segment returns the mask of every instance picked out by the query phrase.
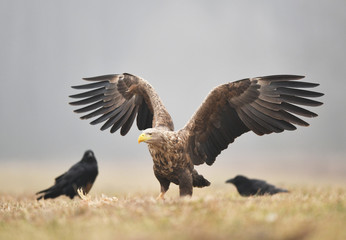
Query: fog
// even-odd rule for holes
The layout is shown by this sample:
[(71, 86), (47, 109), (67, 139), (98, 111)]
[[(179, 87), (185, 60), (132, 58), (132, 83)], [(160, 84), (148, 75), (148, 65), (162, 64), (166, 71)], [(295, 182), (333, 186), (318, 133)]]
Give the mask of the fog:
[(93, 149), (99, 161), (111, 161), (115, 163), (142, 163), (151, 165), (151, 160), (145, 144), (138, 145), (137, 140), (140, 131), (134, 126), (126, 137), (99, 130), (100, 126), (92, 126), (73, 112), (74, 108), (68, 104), (70, 95), (77, 92), (69, 87), (85, 83), (81, 78), (113, 73), (127, 72), (143, 77), (153, 85), (170, 113), (177, 129), (183, 127), (213, 87), (227, 82), (249, 77), (276, 74), (295, 74), (307, 76), (305, 80), (321, 84), (315, 90), (326, 94), (320, 99), (325, 105), (311, 110), (319, 114), (318, 118), (304, 119), (312, 125), (306, 128), (300, 126), (296, 131), (259, 137), (250, 132), (240, 137), (219, 156), (220, 166), (226, 162), (242, 164), (241, 158), (247, 159), (244, 164), (257, 166), (261, 160), (272, 161), (279, 167), (289, 165), (291, 161), (302, 161), (328, 167), (343, 174), (345, 170), (346, 136), (345, 125), (346, 83), (344, 79), (346, 75), (346, 1), (338, 1), (213, 1), (37, 1), (4, 0), (0, 2), (0, 53), (0, 76), (1, 80), (0, 97), (1, 117), (0, 164), (19, 161), (38, 163), (58, 163), (63, 160), (72, 163), (78, 161), (86, 149)]

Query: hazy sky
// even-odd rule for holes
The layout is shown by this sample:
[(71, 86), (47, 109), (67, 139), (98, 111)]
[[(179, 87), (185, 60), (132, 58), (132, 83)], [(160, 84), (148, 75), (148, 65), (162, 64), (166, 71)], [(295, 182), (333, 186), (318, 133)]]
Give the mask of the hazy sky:
[(0, 161), (31, 159), (50, 161), (61, 158), (73, 157), (77, 161), (86, 149), (93, 149), (97, 156), (114, 161), (147, 161), (150, 157), (145, 144), (137, 145), (138, 129), (133, 127), (126, 137), (98, 130), (102, 126), (92, 126), (86, 121), (82, 121), (69, 104), (69, 95), (77, 92), (69, 87), (85, 83), (80, 78), (113, 73), (128, 72), (143, 77), (154, 86), (173, 118), (176, 129), (183, 127), (212, 88), (220, 84), (248, 77), (276, 74), (297, 74), (306, 76), (306, 80), (322, 84), (316, 90), (327, 94), (320, 99), (325, 105), (312, 110), (319, 114), (319, 118), (305, 119), (312, 125), (308, 128), (298, 127), (297, 131), (260, 137), (252, 133), (244, 134), (222, 154), (223, 158), (243, 153), (250, 156), (283, 154), (319, 156), (326, 159), (331, 156), (342, 158), (346, 154), (345, 111), (346, 97), (344, 93), (346, 89), (346, 1), (276, 1), (110, 1), (76, 1), (2, 0), (0, 4), (0, 77), (1, 81), (0, 96), (1, 118)]

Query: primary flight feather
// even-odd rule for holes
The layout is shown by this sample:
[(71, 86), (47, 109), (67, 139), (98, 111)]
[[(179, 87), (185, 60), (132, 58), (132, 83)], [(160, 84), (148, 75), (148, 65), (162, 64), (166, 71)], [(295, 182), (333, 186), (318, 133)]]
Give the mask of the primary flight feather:
[(323, 94), (305, 89), (316, 87), (320, 84), (299, 81), (304, 76), (288, 75), (278, 75), (250, 78), (228, 83), (218, 86), (211, 91), (192, 117), (182, 129), (175, 131), (172, 119), (155, 90), (146, 80), (127, 73), (101, 76), (83, 79), (92, 83), (71, 87), (88, 91), (70, 96), (72, 98), (82, 99), (69, 103), (76, 106), (85, 106), (74, 111), (78, 113), (86, 113), (80, 119), (96, 118), (91, 123), (92, 125), (102, 123), (101, 131), (110, 128), (111, 134), (120, 129), (120, 134), (124, 136), (130, 129), (135, 119), (139, 130), (144, 130), (138, 138), (138, 142), (146, 142), (154, 163), (154, 173), (161, 186), (160, 198), (163, 198), (171, 182), (179, 185), (180, 196), (191, 195), (193, 187), (202, 187), (211, 185), (208, 181), (194, 169), (194, 165), (205, 164), (212, 165), (218, 155), (239, 136), (251, 130), (258, 135), (297, 129), (295, 125), (308, 126), (309, 124), (297, 116), (313, 117), (318, 115), (299, 106), (320, 106), (321, 102), (311, 99), (322, 96)]

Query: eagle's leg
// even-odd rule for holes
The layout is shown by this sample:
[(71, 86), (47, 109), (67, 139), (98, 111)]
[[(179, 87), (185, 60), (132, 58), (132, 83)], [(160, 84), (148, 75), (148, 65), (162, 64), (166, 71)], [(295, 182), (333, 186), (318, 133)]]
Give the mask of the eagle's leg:
[(191, 173), (186, 168), (185, 171), (184, 169), (180, 175), (179, 180), (179, 185), (180, 195), (181, 197), (186, 196), (192, 196), (193, 188), (193, 182)]
[(170, 185), (170, 181), (166, 179), (159, 176), (155, 173), (155, 175), (159, 182), (161, 187), (160, 188), (160, 193), (156, 199), (156, 200), (160, 200), (160, 199), (164, 200), (164, 196), (167, 191), (168, 190)]
[(155, 199), (158, 200), (162, 200), (160, 199), (165, 200), (164, 195), (166, 193), (161, 191), (157, 198)]

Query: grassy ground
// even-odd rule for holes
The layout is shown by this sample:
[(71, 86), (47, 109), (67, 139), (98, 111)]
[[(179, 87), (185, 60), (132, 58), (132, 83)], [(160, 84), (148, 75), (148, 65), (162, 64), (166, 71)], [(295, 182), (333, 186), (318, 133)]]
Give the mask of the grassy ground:
[(288, 186), (292, 193), (272, 196), (242, 198), (229, 184), (218, 188), (206, 188), (195, 191), (195, 195), (191, 198), (179, 199), (173, 189), (173, 194), (169, 195), (165, 201), (157, 201), (152, 197), (158, 194), (153, 190), (138, 190), (121, 194), (114, 197), (93, 193), (83, 200), (76, 198), (72, 201), (64, 197), (53, 200), (36, 201), (32, 195), (16, 193), (7, 194), (3, 192), (0, 196), (0, 239), (150, 239), (293, 239), (341, 239), (346, 239), (346, 188), (326, 186), (321, 187), (301, 186)]

